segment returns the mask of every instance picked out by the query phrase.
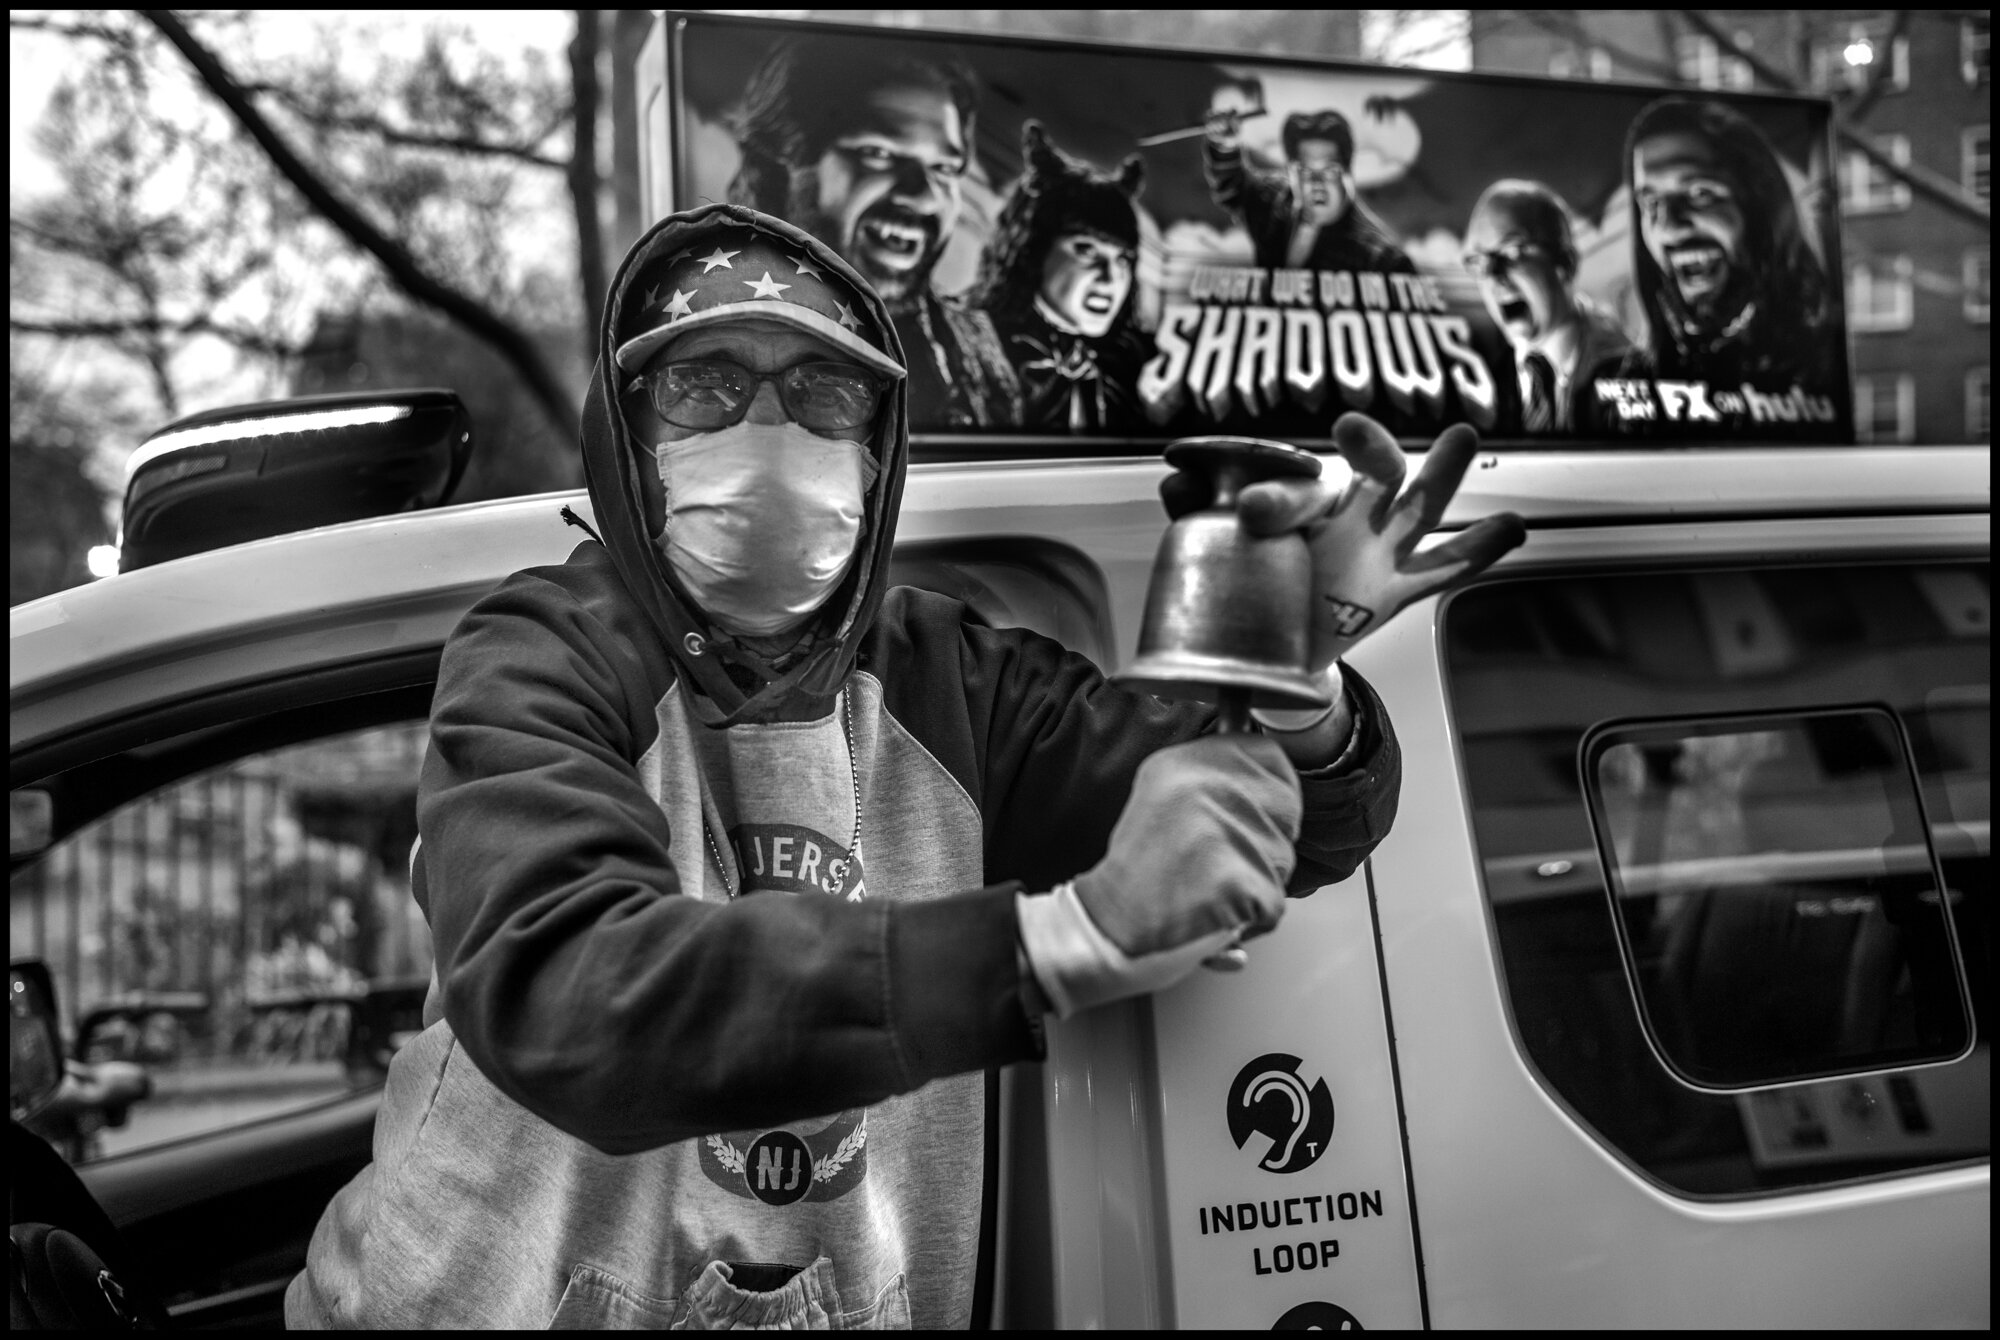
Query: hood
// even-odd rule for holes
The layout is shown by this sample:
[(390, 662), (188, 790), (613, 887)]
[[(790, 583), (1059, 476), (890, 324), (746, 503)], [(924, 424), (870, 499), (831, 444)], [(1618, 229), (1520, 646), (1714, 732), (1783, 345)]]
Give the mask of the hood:
[(603, 541), (618, 574), (657, 632), (682, 675), (721, 709), (725, 724), (816, 719), (830, 711), (884, 596), (908, 456), (907, 381), (895, 381), (872, 445), (880, 468), (869, 493), (855, 563), (810, 625), (805, 649), (779, 669), (719, 627), (680, 589), (660, 551), (649, 537), (657, 527), (647, 513), (646, 479), (657, 469), (652, 458), (634, 439), (618, 410), (619, 383), (630, 378), (617, 367), (617, 336), (627, 304), (646, 301), (637, 277), (648, 262), (675, 256), (715, 234), (752, 229), (807, 254), (815, 265), (853, 290), (876, 325), (877, 340), (899, 364), (904, 356), (886, 307), (858, 273), (824, 244), (781, 220), (738, 205), (711, 204), (665, 217), (632, 246), (611, 282), (598, 335), (598, 354), (583, 412), (581, 438), (586, 483)]

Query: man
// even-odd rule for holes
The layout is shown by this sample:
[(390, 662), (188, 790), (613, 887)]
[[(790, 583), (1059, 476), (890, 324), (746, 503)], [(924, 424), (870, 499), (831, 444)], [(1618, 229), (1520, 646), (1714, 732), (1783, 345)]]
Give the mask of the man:
[[(902, 378), (886, 307), (830, 249), (777, 219), (718, 203), (665, 219), (638, 241), (613, 280), (582, 431), (585, 469), (602, 538), (581, 544), (565, 563), (513, 575), (469, 612), (444, 651), (419, 795), (414, 885), (434, 932), (435, 974), (422, 1032), (391, 1063), (371, 1166), (335, 1196), (286, 1301), (291, 1326), (473, 1327), (966, 1326), (970, 1319), (987, 1130), (981, 1070), (1040, 1055), (1039, 1020), (1165, 987), (1235, 940), (1275, 925), (1284, 896), (1351, 873), (1391, 822), (1400, 765), (1380, 700), (1335, 658), (1402, 605), (1476, 572), (1521, 536), (1518, 520), (1495, 517), (1419, 557), (1399, 558), (1443, 510), (1471, 456), (1470, 434), (1446, 435), (1403, 501), (1396, 444), (1351, 415), (1335, 432), (1357, 481), (1338, 496), (1316, 482), (1263, 489), (1247, 522), (1274, 534), (1301, 527), (1326, 579), (1313, 633), (1334, 707), (1270, 720), (1276, 736), (1207, 734), (1213, 713), (1110, 686), (1091, 663), (1040, 637), (968, 623), (957, 601), (886, 584), (908, 448)], [(1202, 502), (1181, 480), (1177, 506)]]
[(1511, 179), (1495, 182), (1479, 197), (1467, 226), (1463, 265), (1477, 279), (1487, 311), (1512, 348), (1520, 385), (1523, 430), (1530, 435), (1565, 434), (1591, 429), (1601, 422), (1592, 385), (1596, 375), (1613, 375), (1632, 345), (1617, 320), (1574, 289), (1578, 265), (1569, 210), (1560, 197), (1542, 183)]
[[(1747, 384), (1755, 392), (1784, 396), (1796, 387), (1813, 396), (1844, 396), (1833, 297), (1824, 268), (1806, 238), (1804, 222), (1783, 169), (1765, 139), (1741, 114), (1719, 103), (1667, 96), (1643, 109), (1628, 132), (1625, 159), (1635, 219), (1633, 256), (1636, 287), (1648, 317), (1649, 343), (1627, 366), (1627, 375), (1692, 380), (1730, 391)], [(1824, 426), (1780, 423), (1766, 431), (1820, 434)]]
[(1416, 273), (1415, 266), (1357, 194), (1351, 172), (1355, 140), (1347, 119), (1336, 111), (1288, 115), (1280, 132), (1287, 166), (1282, 174), (1254, 171), (1246, 165), (1239, 135), (1243, 113), (1232, 107), (1212, 112), (1207, 122), (1203, 165), (1213, 201), (1241, 221), (1251, 237), (1258, 267)]
[(729, 190), (729, 200), (786, 218), (832, 246), (888, 302), (901, 344), (911, 355), (908, 395), (923, 428), (964, 429), (1013, 427), (1020, 419), (1019, 387), (988, 319), (932, 291), (930, 278), (957, 224), (973, 140), (976, 94), (972, 72), (957, 57), (922, 58), (889, 46), (857, 53), (852, 44), (804, 38), (779, 42), (749, 81), (736, 123), (743, 164)]

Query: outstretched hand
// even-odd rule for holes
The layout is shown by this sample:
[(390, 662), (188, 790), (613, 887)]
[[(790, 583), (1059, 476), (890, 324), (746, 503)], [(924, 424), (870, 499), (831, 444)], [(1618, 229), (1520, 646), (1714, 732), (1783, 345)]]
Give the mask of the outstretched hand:
[[(1310, 656), (1312, 668), (1321, 671), (1409, 604), (1465, 583), (1525, 540), (1525, 523), (1513, 512), (1486, 516), (1449, 540), (1418, 553), (1417, 546), (1440, 522), (1477, 450), (1478, 433), (1463, 423), (1444, 430), (1426, 454), (1414, 479), (1405, 487), (1409, 461), (1394, 437), (1376, 421), (1358, 413), (1346, 413), (1333, 425), (1333, 443), (1353, 472), (1338, 491), (1324, 480), (1273, 479), (1246, 486), (1238, 500), (1238, 519), (1251, 534), (1270, 536), (1301, 529), (1313, 556), (1314, 582)], [(1174, 518), (1209, 504), (1207, 484), (1179, 471), (1161, 484), (1162, 496)]]
[(1240, 147), (1242, 113), (1235, 109), (1217, 109), (1210, 112), (1205, 121), (1205, 132), (1209, 141), (1219, 150), (1231, 153)]

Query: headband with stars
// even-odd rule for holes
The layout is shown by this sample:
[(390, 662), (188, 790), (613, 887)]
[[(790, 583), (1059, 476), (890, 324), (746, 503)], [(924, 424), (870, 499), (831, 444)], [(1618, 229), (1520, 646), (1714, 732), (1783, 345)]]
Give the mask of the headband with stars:
[(723, 322), (747, 320), (786, 324), (805, 331), (869, 367), (900, 379), (906, 370), (874, 342), (876, 328), (861, 299), (839, 276), (828, 273), (799, 246), (741, 227), (707, 232), (698, 243), (643, 263), (624, 293), (615, 363), (624, 372), (641, 368), (662, 345), (688, 331)]

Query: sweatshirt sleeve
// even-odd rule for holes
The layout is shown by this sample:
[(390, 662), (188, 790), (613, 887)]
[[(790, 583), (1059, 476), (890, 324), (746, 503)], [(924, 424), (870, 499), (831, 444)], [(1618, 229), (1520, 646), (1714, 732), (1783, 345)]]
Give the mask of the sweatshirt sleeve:
[[(1111, 682), (1089, 661), (1047, 638), (1018, 630), (994, 630), (967, 625), (964, 661), (970, 701), (983, 726), (982, 794), (987, 826), (988, 879), (1018, 879), (1031, 890), (1045, 890), (1088, 869), (1101, 858), (1140, 761), (1159, 748), (1213, 730), (1215, 711), (1205, 704), (1161, 700)], [(1360, 737), (1348, 766), (1300, 774), (1304, 805), (1296, 868), (1287, 890), (1296, 896), (1349, 877), (1387, 833), (1395, 814), (1400, 784), (1400, 756), (1386, 710), (1371, 686), (1348, 666), (1342, 672), (1354, 703)]]
[(473, 609), (445, 647), (419, 795), (418, 885), (432, 929), (445, 1016), (468, 1055), (493, 1083), (533, 1113), (608, 1153), (630, 1153), (704, 1133), (770, 1124), (880, 1101), (942, 1075), (1030, 1057), (1037, 1051), (1019, 1004), (1011, 888), (977, 890), (911, 905), (756, 895), (720, 905), (687, 895), (670, 855), (668, 822), (636, 770), (654, 727), (650, 674), (572, 593), (547, 579), (520, 573)]

